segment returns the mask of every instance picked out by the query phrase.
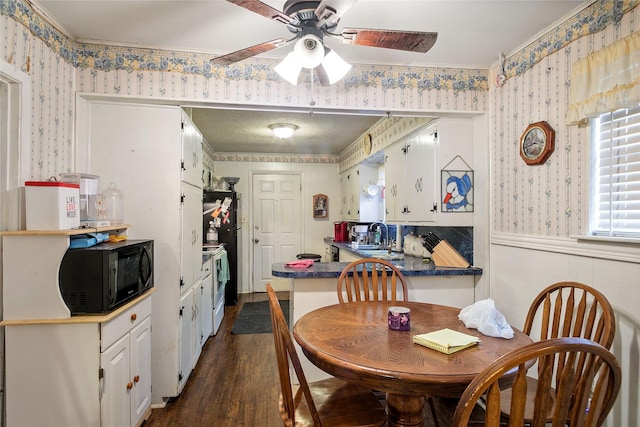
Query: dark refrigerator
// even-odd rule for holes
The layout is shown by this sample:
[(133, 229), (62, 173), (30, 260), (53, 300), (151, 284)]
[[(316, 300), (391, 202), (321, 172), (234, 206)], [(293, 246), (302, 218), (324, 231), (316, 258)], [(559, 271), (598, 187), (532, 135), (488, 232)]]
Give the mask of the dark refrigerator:
[(225, 296), (225, 305), (235, 305), (238, 300), (239, 276), (240, 272), (239, 263), (240, 250), (239, 245), (240, 241), (239, 238), (241, 227), (238, 216), (239, 208), (239, 199), (238, 194), (234, 191), (209, 191), (205, 190), (203, 200), (203, 244), (206, 243), (206, 239), (207, 231), (212, 220), (215, 228), (218, 233), (218, 242), (223, 244), (227, 252), (227, 256), (229, 263), (229, 280), (226, 285)]

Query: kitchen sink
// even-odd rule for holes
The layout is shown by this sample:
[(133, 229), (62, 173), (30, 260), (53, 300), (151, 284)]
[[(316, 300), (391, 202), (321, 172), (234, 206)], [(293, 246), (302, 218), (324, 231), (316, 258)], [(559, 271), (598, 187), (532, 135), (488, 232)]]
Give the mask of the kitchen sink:
[(393, 252), (389, 253), (388, 250), (382, 249), (378, 249), (376, 250), (362, 250), (360, 251), (372, 258), (375, 258), (387, 260), (399, 260), (404, 259), (404, 253), (395, 253)]
[(357, 247), (357, 249), (362, 251), (369, 250), (377, 250), (381, 248), (381, 246), (376, 244), (359, 244)]

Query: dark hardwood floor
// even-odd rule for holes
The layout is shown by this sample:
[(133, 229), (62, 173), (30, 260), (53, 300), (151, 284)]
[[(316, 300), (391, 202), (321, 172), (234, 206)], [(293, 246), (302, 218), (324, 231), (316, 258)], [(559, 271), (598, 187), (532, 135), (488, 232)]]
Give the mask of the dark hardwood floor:
[[(236, 306), (226, 307), (225, 317), (217, 334), (207, 340), (198, 363), (180, 396), (167, 403), (165, 408), (153, 410), (148, 420), (143, 423), (143, 427), (197, 427), (201, 426), (222, 427), (230, 426), (279, 427), (283, 425), (278, 410), (279, 386), (273, 339), (272, 334), (257, 334), (235, 335), (230, 333), (243, 302), (269, 300), (266, 293), (242, 294), (239, 302)], [(456, 406), (438, 407), (440, 426), (447, 427), (451, 411)], [(426, 427), (434, 426), (428, 405), (425, 405)], [(288, 292), (277, 295), (281, 298), (287, 298)]]
[[(169, 402), (164, 409), (154, 409), (150, 417), (143, 425), (144, 427), (249, 426), (281, 427), (282, 423), (278, 410), (279, 385), (273, 338), (272, 334), (248, 334), (236, 335), (230, 333), (243, 302), (269, 300), (266, 293), (241, 294), (239, 303), (234, 306), (225, 307), (225, 316), (217, 334), (209, 338), (203, 348), (200, 359), (180, 396)], [(288, 293), (278, 296), (287, 298)]]

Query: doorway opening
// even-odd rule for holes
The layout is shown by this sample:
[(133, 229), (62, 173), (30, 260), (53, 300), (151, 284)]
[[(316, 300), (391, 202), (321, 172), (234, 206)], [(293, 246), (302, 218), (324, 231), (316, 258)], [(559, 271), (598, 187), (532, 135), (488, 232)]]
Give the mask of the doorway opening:
[[(24, 165), (26, 161), (25, 154), (29, 148), (30, 142), (30, 98), (31, 94), (30, 77), (4, 61), (0, 61), (0, 227), (0, 231), (10, 231), (22, 229), (24, 222), (24, 194), (20, 190), (20, 185), (24, 180), (26, 176)], [(0, 391), (0, 401), (4, 403), (4, 329), (0, 329), (0, 377), (2, 381)], [(0, 308), (2, 305), (2, 265), (0, 261)], [(4, 405), (0, 403), (0, 420), (4, 418)], [(0, 260), (4, 250), (0, 239)]]

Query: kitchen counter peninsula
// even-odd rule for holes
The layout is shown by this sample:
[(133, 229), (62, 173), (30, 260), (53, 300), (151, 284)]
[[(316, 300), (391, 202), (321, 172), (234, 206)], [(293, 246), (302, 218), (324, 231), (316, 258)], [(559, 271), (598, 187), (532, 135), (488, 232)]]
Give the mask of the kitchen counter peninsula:
[[(405, 277), (422, 276), (481, 276), (483, 272), (481, 268), (471, 266), (466, 268), (444, 267), (438, 267), (431, 261), (426, 262), (421, 258), (398, 253), (392, 252), (389, 261), (398, 267)], [(338, 278), (342, 271), (350, 263), (348, 262), (316, 262), (312, 267), (306, 268), (293, 268), (287, 267), (282, 263), (274, 263), (272, 266), (272, 272), (273, 276), (283, 278), (297, 278), (301, 279), (310, 278)], [(332, 242), (332, 245), (337, 247), (342, 252), (347, 252), (355, 259), (368, 257), (368, 255), (357, 248), (352, 247), (346, 243)], [(396, 255), (399, 259), (395, 259)]]
[[(404, 260), (392, 260), (391, 262), (397, 266), (405, 277), (426, 276), (482, 276), (482, 269), (477, 267), (460, 268), (448, 267), (437, 267), (431, 262), (423, 262), (421, 258), (406, 256)], [(318, 262), (308, 268), (293, 268), (287, 267), (282, 263), (274, 263), (272, 266), (272, 273), (274, 277), (297, 279), (320, 278), (338, 278), (343, 270), (350, 262)]]
[[(437, 267), (431, 262), (423, 262), (421, 258), (407, 256), (402, 260), (392, 260), (406, 278), (409, 298), (412, 301), (433, 303), (458, 307), (462, 308), (475, 302), (475, 286), (482, 273), (482, 269), (475, 267), (462, 268), (446, 267)], [(337, 279), (349, 262), (316, 262), (309, 268), (298, 268), (286, 267), (284, 263), (273, 263), (272, 268), (272, 275), (277, 278), (289, 279), (289, 290), (293, 300), (299, 300), (307, 295), (312, 299), (311, 303), (317, 303), (314, 308), (337, 303)]]

